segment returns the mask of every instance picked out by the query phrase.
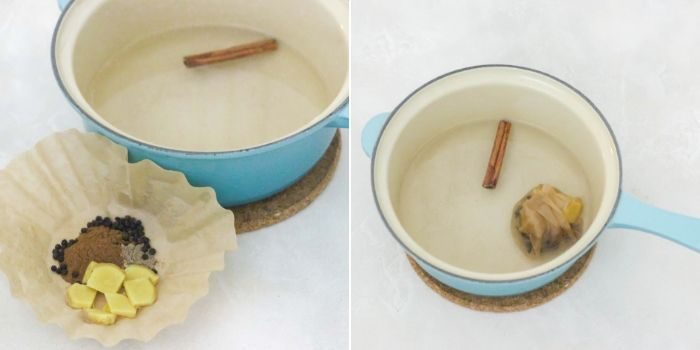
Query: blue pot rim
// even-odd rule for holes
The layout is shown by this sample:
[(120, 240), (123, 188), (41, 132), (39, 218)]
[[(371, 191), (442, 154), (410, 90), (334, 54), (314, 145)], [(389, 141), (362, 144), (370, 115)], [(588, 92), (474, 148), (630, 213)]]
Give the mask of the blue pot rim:
[[(374, 200), (385, 226), (397, 242), (414, 258), (440, 272), (455, 278), (466, 280), (478, 283), (503, 284), (524, 281), (540, 277), (551, 273), (564, 265), (577, 259), (591, 248), (595, 244), (599, 237), (606, 228), (617, 210), (620, 200), (622, 184), (622, 160), (617, 140), (613, 131), (609, 123), (597, 106), (585, 95), (580, 91), (563, 80), (545, 72), (522, 66), (507, 64), (484, 64), (461, 68), (443, 74), (432, 79), (415, 89), (400, 102), (391, 112), (385, 122), (378, 136), (372, 153), (371, 162), (371, 183)], [(378, 202), (374, 177), (376, 153), (381, 139), (388, 124), (400, 108), (418, 92), (437, 81), (452, 75), (466, 71), (484, 68), (494, 68), (494, 67), (519, 69), (539, 74), (554, 80), (573, 91), (587, 102), (595, 111), (606, 127), (613, 141), (618, 160), (619, 179), (617, 193), (614, 205), (605, 223), (602, 228), (595, 236), (588, 245), (584, 247), (576, 254), (567, 260), (549, 270), (531, 276), (515, 279), (497, 281), (472, 278), (459, 275), (445, 270), (430, 263), (420, 256), (403, 242), (399, 238), (389, 224)]]
[(248, 148), (226, 151), (216, 151), (206, 152), (178, 150), (146, 143), (135, 139), (115, 129), (109, 128), (87, 112), (77, 104), (73, 98), (67, 91), (58, 70), (56, 59), (56, 45), (58, 33), (65, 15), (76, 0), (71, 0), (61, 12), (53, 32), (51, 46), (51, 63), (54, 76), (62, 92), (74, 108), (78, 110), (83, 116), (89, 119), (97, 125), (108, 131), (123, 142), (144, 148), (150, 149), (152, 151), (173, 156), (182, 156), (206, 159), (214, 157), (235, 158), (269, 151), (285, 145), (312, 132), (325, 126), (331, 119), (336, 114), (348, 105), (350, 97), (346, 97), (334, 110), (330, 112), (322, 119), (304, 129), (299, 130), (280, 139), (267, 143)]

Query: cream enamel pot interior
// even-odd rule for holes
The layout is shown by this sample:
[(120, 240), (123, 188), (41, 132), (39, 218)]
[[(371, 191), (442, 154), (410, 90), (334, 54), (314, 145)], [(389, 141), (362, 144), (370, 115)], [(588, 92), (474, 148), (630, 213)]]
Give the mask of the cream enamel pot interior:
[[(700, 251), (700, 220), (664, 211), (642, 203), (621, 191), (621, 159), (613, 132), (598, 109), (578, 90), (551, 75), (527, 68), (505, 65), (484, 65), (455, 71), (434, 79), (416, 90), (391, 112), (375, 116), (363, 129), (363, 148), (372, 158), (372, 183), (377, 206), (389, 231), (429, 274), (451, 287), (470, 293), (489, 296), (515, 295), (538, 288), (558, 277), (592, 246), (606, 227), (632, 228), (652, 233)], [(580, 239), (559, 255), (534, 263), (517, 250), (509, 229), (512, 207), (527, 191), (539, 183), (550, 183), (576, 193), (584, 198), (584, 231)], [(481, 184), (497, 121), (506, 118), (514, 123), (499, 184), (494, 190), (482, 189)]]
[[(52, 45), (52, 58), (57, 81), (70, 102), (83, 118), (86, 129), (99, 133), (128, 148), (131, 162), (149, 158), (165, 168), (183, 172), (193, 185), (213, 187), (221, 204), (227, 206), (245, 203), (267, 197), (289, 186), (306, 173), (320, 158), (330, 143), (338, 127), (347, 127), (348, 71), (347, 7), (338, 0), (255, 1), (227, 0), (142, 1), (132, 0), (75, 0), (58, 2), (65, 9), (57, 24)], [(186, 69), (181, 60), (184, 55), (251, 41), (267, 36), (276, 37), (281, 47), (273, 53), (195, 69)]]

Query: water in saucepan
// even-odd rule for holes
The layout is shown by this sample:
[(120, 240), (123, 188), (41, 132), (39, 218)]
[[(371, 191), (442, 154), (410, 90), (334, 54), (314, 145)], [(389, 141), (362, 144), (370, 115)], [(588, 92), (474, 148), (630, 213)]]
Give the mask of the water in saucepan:
[(187, 69), (182, 62), (183, 56), (219, 49), (259, 40), (266, 37), (261, 33), (234, 27), (197, 27), (169, 31), (140, 40), (122, 50), (111, 58), (92, 79), (85, 94), (88, 101), (101, 117), (127, 134), (150, 143), (171, 148), (198, 151), (216, 151), (241, 149), (266, 143), (289, 134), (301, 128), (315, 118), (332, 100), (320, 76), (302, 55), (281, 41), (277, 50), (232, 61)]
[(590, 188), (581, 166), (574, 155), (563, 145), (545, 132), (529, 125), (513, 123), (504, 161), (497, 187), (493, 189), (486, 189), (481, 186), (491, 151), (496, 124), (492, 122), (477, 122), (458, 127), (434, 138), (421, 149), (407, 169), (400, 189), (398, 215), (403, 226), (416, 242), (434, 256), (457, 267), (472, 271), (488, 273), (505, 273), (523, 271), (552, 259), (560, 254), (565, 247), (534, 258), (526, 255), (514, 237), (511, 224), (514, 205), (530, 190), (539, 183), (550, 184), (569, 194), (582, 198), (584, 204), (583, 215), (584, 230), (592, 219), (592, 213), (586, 210), (585, 203), (590, 202)]

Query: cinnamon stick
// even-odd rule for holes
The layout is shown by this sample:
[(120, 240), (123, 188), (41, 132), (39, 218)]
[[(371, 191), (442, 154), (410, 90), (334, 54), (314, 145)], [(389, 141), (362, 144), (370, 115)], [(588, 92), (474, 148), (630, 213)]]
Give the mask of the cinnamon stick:
[(497, 184), (505, 154), (508, 139), (511, 127), (511, 123), (505, 120), (501, 120), (499, 123), (495, 139), (493, 145), (487, 169), (482, 185), (485, 188), (494, 188)]
[(277, 49), (278, 45), (275, 39), (270, 38), (250, 43), (235, 46), (223, 49), (197, 54), (185, 56), (183, 59), (183, 63), (188, 67), (194, 67), (216, 63), (257, 54)]

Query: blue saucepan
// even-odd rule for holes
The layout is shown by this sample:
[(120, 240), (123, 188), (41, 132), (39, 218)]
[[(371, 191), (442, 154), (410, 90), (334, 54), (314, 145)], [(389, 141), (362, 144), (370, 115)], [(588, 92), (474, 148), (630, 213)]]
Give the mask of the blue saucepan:
[[(375, 116), (364, 128), (362, 137), (364, 150), (372, 159), (372, 184), (377, 206), (389, 231), (426, 272), (448, 286), (470, 293), (488, 296), (516, 295), (538, 288), (557, 278), (594, 245), (600, 234), (608, 228), (631, 228), (651, 233), (700, 251), (700, 220), (665, 211), (643, 203), (621, 191), (621, 158), (613, 133), (600, 111), (578, 90), (551, 75), (527, 68), (505, 65), (485, 65), (458, 70), (438, 77), (417, 89), (391, 112)], [(515, 203), (532, 188), (541, 183), (548, 183), (584, 200), (583, 218), (584, 228), (579, 240), (557, 254), (535, 258), (527, 256), (517, 245), (510, 224)], [(481, 185), (498, 121), (504, 118), (514, 122), (498, 186), (494, 189), (483, 189)]]
[[(321, 157), (339, 128), (346, 128), (348, 123), (348, 81), (347, 7), (340, 1), (303, 0), (290, 2), (267, 0), (248, 1), (192, 0), (175, 2), (167, 0), (60, 0), (63, 12), (56, 26), (52, 46), (52, 61), (56, 79), (71, 104), (82, 116), (87, 130), (99, 133), (128, 148), (131, 162), (148, 158), (165, 168), (183, 172), (194, 186), (213, 186), (220, 204), (227, 206), (242, 204), (268, 197), (286, 188), (305, 174)], [(274, 36), (281, 45), (277, 52), (190, 70), (182, 65), (182, 56), (250, 41), (263, 36)], [(162, 47), (162, 55), (153, 52)]]

